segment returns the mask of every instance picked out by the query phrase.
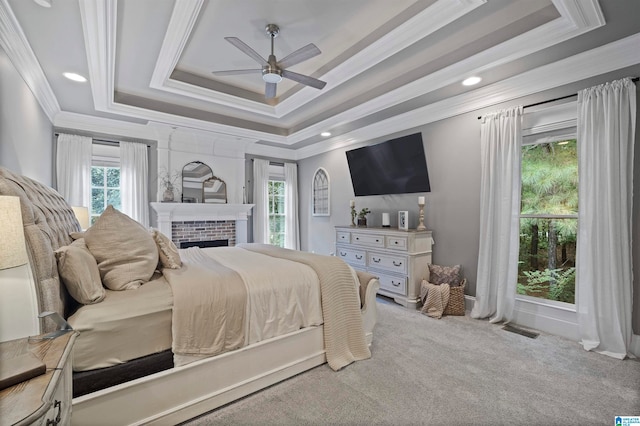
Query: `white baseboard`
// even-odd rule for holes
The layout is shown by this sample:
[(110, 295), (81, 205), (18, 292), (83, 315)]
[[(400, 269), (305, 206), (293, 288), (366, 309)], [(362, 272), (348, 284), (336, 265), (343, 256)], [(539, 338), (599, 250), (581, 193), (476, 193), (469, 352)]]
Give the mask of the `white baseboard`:
[[(577, 315), (574, 310), (546, 305), (539, 302), (517, 299), (515, 304), (514, 323), (520, 326), (533, 329), (547, 333), (560, 336), (576, 342), (580, 341), (577, 322)], [(633, 334), (629, 352), (640, 359), (640, 335)], [(472, 311), (475, 301), (475, 296), (465, 295), (465, 307), (467, 311)]]

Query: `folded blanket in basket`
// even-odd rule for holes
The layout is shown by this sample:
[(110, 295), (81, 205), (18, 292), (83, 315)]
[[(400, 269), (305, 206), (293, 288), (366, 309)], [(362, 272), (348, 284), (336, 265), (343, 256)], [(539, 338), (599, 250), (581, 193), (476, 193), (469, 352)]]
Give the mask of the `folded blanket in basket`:
[(421, 298), (423, 305), (421, 311), (424, 314), (437, 319), (441, 318), (449, 300), (450, 288), (449, 284), (444, 284), (436, 285), (423, 280), (421, 287)]

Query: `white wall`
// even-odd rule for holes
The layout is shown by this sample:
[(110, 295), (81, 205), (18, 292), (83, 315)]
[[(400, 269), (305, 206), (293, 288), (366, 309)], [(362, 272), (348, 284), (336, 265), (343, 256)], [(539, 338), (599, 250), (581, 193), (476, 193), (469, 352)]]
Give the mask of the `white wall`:
[(53, 174), (53, 126), (28, 87), (19, 74), (9, 59), (4, 50), (0, 48), (0, 165), (13, 171), (30, 177), (46, 185), (52, 185)]

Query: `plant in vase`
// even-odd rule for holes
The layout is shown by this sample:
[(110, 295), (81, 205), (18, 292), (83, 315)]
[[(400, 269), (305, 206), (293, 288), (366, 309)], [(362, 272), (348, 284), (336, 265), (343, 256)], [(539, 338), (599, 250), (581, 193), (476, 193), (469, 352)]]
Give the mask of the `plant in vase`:
[(164, 190), (163, 195), (163, 202), (170, 202), (174, 201), (175, 193), (175, 185), (177, 181), (181, 176), (180, 172), (176, 171), (172, 172), (172, 173), (164, 169), (159, 172), (158, 177), (160, 185)]
[(367, 208), (362, 208), (358, 214), (357, 226), (367, 227), (367, 219), (366, 215), (372, 212)]

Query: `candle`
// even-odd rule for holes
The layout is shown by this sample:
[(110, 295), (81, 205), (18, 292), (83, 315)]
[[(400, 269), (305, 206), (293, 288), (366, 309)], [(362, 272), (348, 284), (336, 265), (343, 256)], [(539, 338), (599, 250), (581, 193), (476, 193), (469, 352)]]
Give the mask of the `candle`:
[(350, 207), (355, 207), (355, 200), (350, 200)]
[(424, 196), (420, 196), (418, 200), (418, 204), (420, 205), (424, 205), (425, 203), (425, 198)]
[(387, 227), (390, 226), (389, 219), (389, 213), (382, 213), (382, 225), (383, 227)]

